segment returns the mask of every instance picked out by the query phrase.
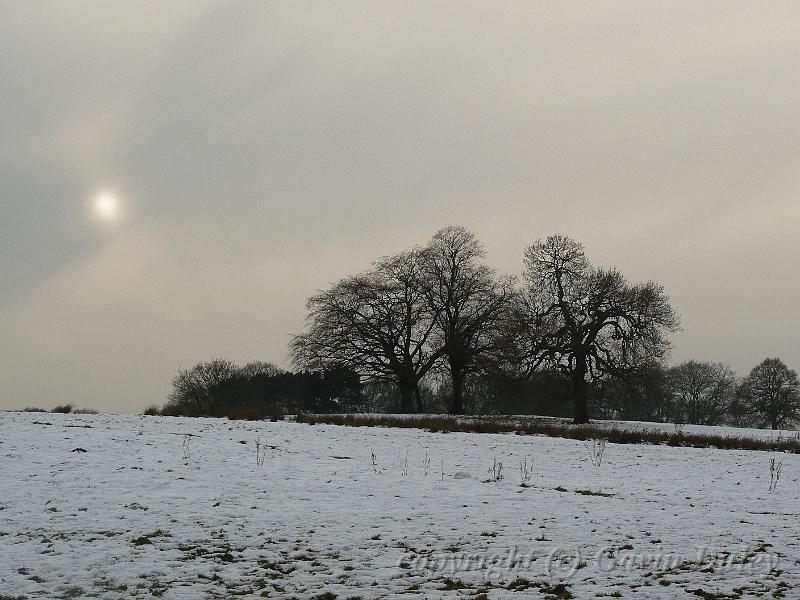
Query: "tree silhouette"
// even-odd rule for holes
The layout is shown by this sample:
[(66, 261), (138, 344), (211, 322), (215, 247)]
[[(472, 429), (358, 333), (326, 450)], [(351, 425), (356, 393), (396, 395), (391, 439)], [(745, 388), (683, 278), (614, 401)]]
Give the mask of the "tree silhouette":
[(344, 279), (308, 300), (308, 330), (291, 341), (292, 361), (301, 368), (316, 369), (338, 366), (348, 367), (368, 379), (393, 381), (401, 391), (401, 411), (410, 412), (420, 409), (419, 382), (434, 367), (443, 350), (432, 345), (432, 338), (437, 319), (436, 311), (427, 300), (421, 281), (422, 272), (421, 255), (419, 251), (410, 251), (377, 261), (372, 270), (364, 274)]
[(723, 422), (736, 392), (736, 375), (728, 365), (720, 363), (688, 361), (669, 369), (667, 376), (667, 381), (669, 392), (683, 419), (688, 423), (706, 425), (718, 425)]
[(589, 382), (611, 376), (620, 376), (640, 365), (661, 360), (668, 349), (666, 334), (678, 329), (678, 320), (662, 287), (656, 283), (630, 284), (617, 269), (602, 269), (591, 266), (580, 243), (566, 236), (554, 235), (532, 245), (525, 252), (524, 288), (520, 305), (531, 340), (526, 348), (527, 362), (535, 366), (547, 360), (571, 378), (575, 423), (587, 423), (589, 419), (587, 401)]
[(422, 252), (424, 294), (427, 299), (430, 313), (435, 319), (437, 344), (441, 348), (452, 383), (451, 414), (464, 413), (464, 388), (466, 377), (485, 366), (484, 361), (493, 355), (498, 343), (497, 328), (509, 303), (512, 293), (511, 281), (497, 278), (493, 270), (479, 262), (484, 257), (485, 251), (474, 234), (461, 227), (450, 226), (439, 230)]
[(789, 368), (778, 358), (768, 358), (754, 368), (751, 372), (743, 381), (739, 391), (742, 400), (747, 410), (773, 429), (780, 429), (795, 421), (800, 415), (800, 385), (797, 373)]
[(174, 376), (172, 383), (172, 391), (168, 397), (167, 405), (181, 410), (184, 414), (191, 415), (207, 414), (213, 399), (212, 391), (218, 386), (234, 378), (238, 373), (238, 367), (230, 361), (222, 359), (216, 359), (211, 361), (201, 362), (189, 369), (182, 369)]

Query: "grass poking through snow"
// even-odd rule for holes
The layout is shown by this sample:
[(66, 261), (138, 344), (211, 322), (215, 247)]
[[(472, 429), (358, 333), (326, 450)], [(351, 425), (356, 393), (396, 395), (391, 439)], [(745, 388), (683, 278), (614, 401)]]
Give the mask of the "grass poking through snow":
[(602, 438), (613, 444), (648, 444), (681, 447), (715, 448), (730, 450), (755, 450), (800, 453), (800, 441), (797, 437), (777, 440), (759, 439), (743, 436), (727, 436), (677, 431), (669, 432), (645, 429), (638, 430), (600, 427), (592, 425), (576, 425), (554, 422), (533, 422), (515, 423), (490, 419), (462, 418), (452, 416), (360, 414), (339, 415), (301, 414), (296, 417), (297, 422), (311, 425), (327, 424), (356, 427), (388, 427), (425, 429), (432, 432), (512, 433), (523, 435), (541, 435), (579, 440)]

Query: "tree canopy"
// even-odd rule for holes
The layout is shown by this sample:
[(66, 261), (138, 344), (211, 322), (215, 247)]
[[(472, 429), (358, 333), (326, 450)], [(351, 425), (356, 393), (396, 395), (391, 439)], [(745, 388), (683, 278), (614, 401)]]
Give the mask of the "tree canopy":
[(589, 262), (580, 243), (566, 236), (554, 235), (530, 245), (526, 251), (522, 308), (525, 324), (531, 325), (526, 363), (536, 365), (547, 361), (571, 378), (574, 404), (574, 420), (578, 423), (588, 422), (588, 382), (612, 376), (622, 377), (642, 364), (663, 359), (669, 348), (667, 334), (678, 330), (679, 321), (662, 286), (654, 282), (630, 284), (618, 270), (593, 267)]

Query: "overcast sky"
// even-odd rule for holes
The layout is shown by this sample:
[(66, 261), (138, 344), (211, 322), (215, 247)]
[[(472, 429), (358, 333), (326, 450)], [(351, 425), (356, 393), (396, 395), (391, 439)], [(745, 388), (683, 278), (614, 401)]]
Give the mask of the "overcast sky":
[[(165, 398), (175, 370), (207, 358), (264, 359), (286, 367), (287, 341), (304, 326), (304, 298), (340, 277), (363, 269), (375, 258), (424, 241), (442, 225), (461, 224), (479, 233), (490, 263), (504, 272), (519, 273), (524, 246), (553, 232), (582, 240), (593, 263), (618, 267), (633, 280), (653, 279), (664, 284), (682, 318), (684, 331), (674, 337), (673, 363), (690, 358), (729, 362), (741, 375), (769, 355), (800, 369), (798, 298), (800, 294), (800, 3), (787, 2), (429, 2), (414, 3), (132, 2), (2, 2), (0, 15), (0, 408), (69, 403), (128, 413)], [(99, 219), (92, 204), (104, 189), (121, 203), (117, 218)]]

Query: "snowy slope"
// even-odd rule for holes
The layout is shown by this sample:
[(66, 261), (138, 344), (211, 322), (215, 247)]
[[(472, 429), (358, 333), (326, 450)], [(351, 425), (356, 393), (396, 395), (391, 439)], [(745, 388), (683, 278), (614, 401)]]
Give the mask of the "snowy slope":
[[(328, 598), (511, 598), (615, 596), (629, 598), (772, 597), (800, 598), (800, 456), (758, 452), (608, 444), (600, 466), (594, 466), (583, 442), (534, 436), (430, 433), (411, 429), (356, 428), (155, 417), (0, 413), (0, 595), (34, 598), (221, 598), (240, 597), (309, 598), (329, 592)], [(783, 464), (776, 492), (768, 493), (771, 457)], [(255, 440), (260, 436), (269, 446), (262, 466), (257, 465)], [(503, 480), (486, 482), (495, 460), (504, 462)], [(521, 487), (520, 464), (534, 465), (527, 487)]]

